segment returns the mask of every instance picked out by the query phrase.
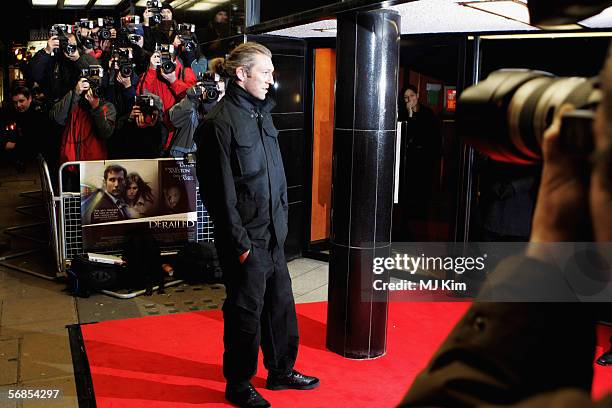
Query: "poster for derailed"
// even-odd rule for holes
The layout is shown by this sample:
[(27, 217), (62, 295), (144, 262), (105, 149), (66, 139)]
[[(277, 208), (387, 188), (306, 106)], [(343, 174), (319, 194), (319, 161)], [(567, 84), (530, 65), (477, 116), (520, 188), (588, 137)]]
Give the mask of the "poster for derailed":
[(135, 229), (147, 229), (151, 231), (162, 248), (177, 248), (189, 241), (194, 241), (196, 237), (197, 216), (196, 209), (196, 178), (194, 165), (180, 160), (120, 160), (116, 161), (94, 161), (82, 163), (80, 167), (81, 203), (81, 215), (84, 251), (101, 253), (118, 251), (122, 247), (126, 234)]

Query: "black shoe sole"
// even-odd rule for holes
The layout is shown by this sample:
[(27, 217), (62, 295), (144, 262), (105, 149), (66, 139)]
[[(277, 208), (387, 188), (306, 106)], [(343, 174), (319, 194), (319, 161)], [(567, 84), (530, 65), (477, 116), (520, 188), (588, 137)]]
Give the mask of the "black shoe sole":
[(266, 389), (275, 391), (280, 390), (290, 390), (288, 389), (297, 390), (310, 390), (315, 388), (319, 386), (320, 385), (320, 381), (318, 381), (314, 383), (309, 385), (297, 387), (294, 387), (286, 385), (280, 385), (270, 386), (266, 384)]

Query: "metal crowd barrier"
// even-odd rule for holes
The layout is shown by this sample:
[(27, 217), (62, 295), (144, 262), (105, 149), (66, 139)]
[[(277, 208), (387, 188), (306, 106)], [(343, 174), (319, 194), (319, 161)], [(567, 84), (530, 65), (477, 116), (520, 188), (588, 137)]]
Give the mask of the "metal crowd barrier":
[[(83, 246), (81, 218), (81, 197), (79, 192), (64, 191), (62, 177), (69, 166), (79, 166), (81, 162), (69, 162), (62, 165), (59, 170), (59, 182), (58, 195), (54, 197), (47, 166), (43, 161), (41, 165), (41, 177), (44, 181), (43, 191), (50, 218), (52, 244), (58, 269), (58, 276), (67, 276), (67, 270), (70, 266), (71, 261), (80, 254), (84, 253)], [(196, 194), (197, 227), (196, 242), (214, 241), (214, 227), (200, 197), (198, 188)], [(102, 291), (109, 295), (120, 298), (132, 298), (145, 292), (144, 290), (127, 293), (128, 294), (109, 291)], [(167, 246), (161, 248), (163, 253), (176, 253), (180, 246)], [(182, 281), (174, 281), (165, 285), (170, 286)], [(167, 158), (157, 160), (183, 160), (181, 159)], [(119, 249), (113, 253), (120, 254)]]

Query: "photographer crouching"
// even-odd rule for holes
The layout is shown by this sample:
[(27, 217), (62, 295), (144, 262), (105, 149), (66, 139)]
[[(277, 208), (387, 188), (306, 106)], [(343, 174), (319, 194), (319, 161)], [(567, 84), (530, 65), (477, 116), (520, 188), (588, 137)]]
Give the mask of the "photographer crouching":
[(175, 128), (175, 133), (169, 151), (170, 156), (180, 158), (184, 157), (188, 153), (196, 151), (196, 147), (194, 136), (199, 124), (207, 113), (211, 110), (224, 95), (226, 85), (227, 77), (223, 68), (224, 58), (216, 58), (209, 61), (209, 70), (198, 78), (198, 83), (187, 90), (186, 95), (180, 102), (172, 107), (169, 111), (169, 118), (172, 124)]
[[(610, 308), (608, 248), (612, 239), (612, 76), (612, 59), (609, 55), (600, 76), (601, 90), (597, 90), (598, 82), (585, 78), (559, 78), (537, 71), (497, 71), (477, 85), (464, 91), (459, 101), (458, 116), (463, 115), (464, 130), (471, 129), (467, 142), (498, 160), (528, 162), (543, 160), (542, 174), (529, 244), (523, 255), (505, 259), (489, 277), (478, 298), (486, 301), (474, 303), (438, 350), (427, 367), (415, 380), (399, 407), (467, 407), (491, 405), (531, 408), (542, 407), (612, 407), (612, 393), (597, 402), (591, 400), (596, 323)], [(593, 250), (584, 252), (582, 263), (577, 252), (564, 265), (563, 242), (592, 242)], [(552, 124), (547, 123), (550, 112), (556, 112)], [(595, 292), (590, 286), (592, 282), (600, 284)], [(480, 125), (474, 119), (481, 114)]]

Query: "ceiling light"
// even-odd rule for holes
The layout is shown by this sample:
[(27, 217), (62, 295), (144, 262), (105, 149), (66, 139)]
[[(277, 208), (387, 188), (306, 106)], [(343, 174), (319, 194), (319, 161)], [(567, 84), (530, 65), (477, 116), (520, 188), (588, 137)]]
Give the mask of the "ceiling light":
[(122, 0), (97, 0), (94, 6), (95, 7), (100, 7), (115, 6), (119, 4)]
[(57, 0), (31, 0), (32, 2), (32, 6), (56, 6), (57, 4)]
[(320, 28), (316, 29), (313, 29), (313, 31), (315, 31), (325, 33), (329, 32), (330, 33), (335, 33), (337, 32), (337, 28)]
[(136, 2), (135, 6), (138, 7), (146, 7), (147, 1), (148, 0), (140, 0)]
[(529, 24), (529, 11), (525, 0), (493, 0), (491, 1), (475, 1), (458, 3), (464, 6), (473, 8), (482, 11), (517, 21), (524, 23)]
[[(612, 32), (603, 32), (585, 32), (563, 33), (548, 33), (544, 32), (529, 34), (531, 33), (517, 34), (508, 34), (490, 35), (486, 35), (480, 36), (481, 39), (498, 40), (508, 40), (523, 39), (552, 38), (569, 38), (608, 37), (612, 37)], [(475, 38), (472, 36), (468, 36), (468, 40)]]
[(66, 7), (70, 7), (87, 6), (89, 2), (89, 0), (64, 0), (64, 6)]
[(213, 3), (220, 4), (228, 2), (230, 0), (207, 0), (208, 2)]
[(170, 4), (174, 9), (178, 9), (183, 8), (183, 6), (189, 3), (191, 3), (191, 0), (175, 0), (170, 3)]
[(209, 10), (215, 7), (215, 5), (211, 3), (205, 3), (202, 2), (195, 4), (185, 10), (189, 11), (204, 11)]

